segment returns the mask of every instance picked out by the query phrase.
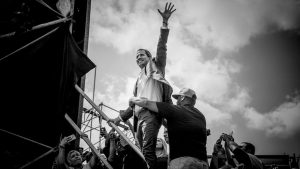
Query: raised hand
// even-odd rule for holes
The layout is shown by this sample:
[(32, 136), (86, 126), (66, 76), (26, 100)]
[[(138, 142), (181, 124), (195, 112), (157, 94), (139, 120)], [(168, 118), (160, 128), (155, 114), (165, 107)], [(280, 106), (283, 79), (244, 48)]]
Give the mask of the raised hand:
[(162, 17), (163, 18), (163, 22), (167, 22), (170, 17), (175, 10), (176, 12), (176, 9), (173, 10), (174, 6), (174, 4), (173, 6), (171, 2), (168, 4), (167, 2), (165, 6), (165, 10), (166, 11), (162, 12), (158, 9), (158, 11)]
[(234, 142), (234, 137), (233, 139), (232, 135), (229, 135), (225, 133), (222, 133), (221, 138), (222, 136), (222, 138), (225, 142), (232, 141)]
[(65, 145), (70, 143), (72, 141), (76, 139), (75, 135), (72, 134), (72, 135), (65, 137), (61, 140), (59, 146), (61, 147), (65, 147)]

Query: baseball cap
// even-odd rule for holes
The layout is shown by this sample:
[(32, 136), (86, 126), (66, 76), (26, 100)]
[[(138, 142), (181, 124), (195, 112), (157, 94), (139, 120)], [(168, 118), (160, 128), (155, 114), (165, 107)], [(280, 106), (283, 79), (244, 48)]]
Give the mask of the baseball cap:
[(197, 98), (195, 91), (191, 89), (187, 88), (182, 88), (179, 92), (178, 94), (173, 94), (173, 96), (172, 94), (173, 98), (178, 99), (179, 96), (184, 96), (192, 98), (196, 98), (195, 99)]

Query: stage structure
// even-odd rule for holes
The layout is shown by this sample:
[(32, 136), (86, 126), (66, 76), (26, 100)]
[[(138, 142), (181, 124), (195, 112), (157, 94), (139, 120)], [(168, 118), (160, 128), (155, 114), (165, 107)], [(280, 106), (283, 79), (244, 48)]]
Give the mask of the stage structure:
[[(84, 108), (82, 113), (83, 113), (81, 128), (81, 131), (89, 136), (90, 139), (95, 147), (103, 148), (104, 144), (105, 138), (100, 135), (100, 131), (102, 127), (108, 128), (106, 129), (108, 133), (110, 129), (111, 129), (98, 113), (93, 109), (95, 108), (87, 109)], [(120, 123), (119, 127), (126, 136), (127, 136), (134, 144), (135, 140), (133, 132), (133, 127), (130, 121), (129, 121), (124, 124)], [(112, 111), (118, 113), (119, 113), (119, 111), (101, 102), (99, 105), (100, 110), (101, 110), (107, 114), (108, 114)], [(88, 147), (86, 145), (84, 151), (88, 151), (91, 149)]]
[[(83, 99), (74, 86), (75, 84), (84, 90), (85, 74), (96, 66), (86, 55), (88, 48), (89, 24), (90, 8), (91, 0), (2, 0), (0, 7), (0, 20), (1, 24), (0, 31), (0, 74), (1, 79), (0, 88), (2, 91), (0, 102), (1, 110), (0, 133), (0, 157), (2, 164), (1, 168), (11, 169), (20, 168), (36, 169), (41, 168), (51, 168), (54, 158), (57, 154), (57, 147), (61, 138), (69, 135), (75, 133), (74, 128), (69, 124), (64, 115), (68, 114), (71, 120), (79, 126), (81, 125)], [(71, 147), (76, 148), (79, 146), (79, 136), (77, 133), (77, 141), (72, 143)]]

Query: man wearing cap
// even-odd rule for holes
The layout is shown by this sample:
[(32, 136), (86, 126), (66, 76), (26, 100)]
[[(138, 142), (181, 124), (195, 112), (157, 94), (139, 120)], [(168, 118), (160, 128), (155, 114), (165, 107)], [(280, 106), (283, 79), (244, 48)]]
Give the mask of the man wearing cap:
[[(136, 62), (141, 69), (141, 71), (135, 85), (133, 95), (139, 97), (144, 97), (150, 100), (155, 101), (171, 103), (171, 95), (173, 91), (172, 88), (166, 80), (165, 77), (166, 55), (167, 48), (166, 47), (169, 32), (168, 25), (168, 20), (172, 14), (176, 9), (173, 9), (174, 5), (166, 3), (164, 12), (158, 11), (162, 17), (163, 21), (161, 29), (161, 32), (158, 44), (157, 49), (156, 57), (152, 57), (150, 52), (145, 49), (141, 49), (137, 50), (136, 58)], [(116, 124), (117, 124), (121, 121), (125, 122), (134, 115), (134, 130), (136, 133), (137, 140), (144, 156), (150, 168), (155, 168), (156, 158), (155, 152), (156, 146), (157, 136), (162, 123), (162, 118), (156, 114), (147, 110), (145, 110), (138, 106), (133, 106), (128, 108), (124, 111), (120, 111), (120, 116), (114, 119), (108, 120)]]
[(177, 101), (177, 105), (167, 103), (159, 102), (154, 102), (142, 97), (132, 97), (129, 102), (130, 105), (134, 104), (142, 107), (149, 110), (157, 113), (163, 117), (167, 119), (167, 124), (169, 141), (170, 151), (170, 168), (203, 168), (208, 168), (206, 146), (207, 137), (206, 126), (206, 120), (203, 114), (199, 110), (194, 107), (197, 98), (195, 92), (188, 88), (182, 88), (178, 94), (174, 94), (173, 96)]

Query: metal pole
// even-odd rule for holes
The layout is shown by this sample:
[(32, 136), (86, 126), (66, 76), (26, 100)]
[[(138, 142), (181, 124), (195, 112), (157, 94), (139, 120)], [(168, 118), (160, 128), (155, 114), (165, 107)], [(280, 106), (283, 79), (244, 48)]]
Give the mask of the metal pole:
[(102, 103), (101, 102), (102, 105), (108, 108), (117, 112), (119, 112), (119, 111), (113, 108)]
[(31, 142), (39, 145), (47, 148), (51, 149), (52, 147), (38, 142), (25, 137), (19, 135), (14, 133), (12, 133), (8, 131), (1, 129), (0, 130), (1, 131), (2, 131), (9, 134), (20, 138)]
[[(107, 168), (112, 169), (113, 169), (111, 165), (107, 162), (107, 160), (102, 157), (98, 151), (87, 137), (82, 137), (82, 138), (88, 145), (91, 149), (94, 154), (98, 156), (100, 160), (104, 163)], [(83, 136), (83, 133), (79, 128), (67, 114), (65, 114), (65, 117), (66, 119), (71, 125), (80, 136)]]
[(55, 28), (44, 35), (36, 39), (25, 45), (10, 53), (0, 59), (0, 61), (1, 61), (14, 54), (21, 50), (22, 50), (35, 43), (49, 35), (56, 31), (59, 27), (57, 27)]
[[(134, 132), (132, 124), (131, 125), (130, 121), (127, 120), (126, 122), (123, 122), (129, 126), (129, 128), (130, 129), (134, 137)], [(101, 101), (101, 105), (106, 107), (114, 111), (119, 112), (119, 111), (107, 105), (106, 105), (102, 102)], [(126, 127), (127, 128), (122, 127), (125, 129), (126, 131), (128, 128)], [(123, 126), (120, 126), (123, 124), (119, 124), (120, 128), (121, 127)]]
[[(99, 148), (101, 152), (101, 135), (102, 121), (102, 116), (99, 116), (99, 125), (100, 129), (99, 140)], [(102, 110), (102, 106), (100, 103), (99, 107), (100, 105), (101, 112)]]
[[(65, 22), (71, 20), (71, 18), (61, 18), (63, 19), (59, 19), (45, 23), (37, 25), (33, 27), (31, 27), (33, 28), (25, 33), (35, 30), (36, 30), (50, 26), (60, 23)], [(4, 38), (8, 37), (13, 36), (17, 33), (15, 32), (10, 32), (12, 33), (3, 34), (5, 35), (0, 35), (0, 38)]]
[[(145, 158), (141, 152), (136, 145), (132, 143), (128, 137), (114, 124), (115, 123), (109, 122), (110, 126), (115, 129), (118, 134), (127, 142), (140, 157), (145, 161), (148, 167), (149, 169), (149, 167), (146, 161), (145, 160)], [(75, 84), (75, 87), (78, 92), (91, 104), (94, 108), (104, 119), (104, 120), (108, 121), (109, 119), (107, 115), (99, 109), (99, 107), (91, 100), (77, 84)]]
[(92, 116), (91, 115), (90, 126), (90, 140), (92, 140), (92, 130), (91, 130), (93, 127), (93, 116), (94, 118), (93, 114), (91, 114)]
[[(102, 116), (98, 114), (97, 114), (94, 112), (87, 112), (90, 113), (97, 117), (101, 118), (101, 122), (102, 120)], [(128, 127), (126, 125), (120, 124), (118, 126), (123, 128), (124, 130), (128, 130)], [(101, 111), (102, 111), (102, 110), (101, 109)], [(127, 124), (127, 123), (126, 122), (126, 124)]]
[(52, 153), (53, 152), (57, 151), (57, 147), (53, 148), (45, 153), (41, 155), (33, 160), (24, 165), (19, 168), (20, 169), (21, 169), (25, 168), (39, 160), (44, 157)]

